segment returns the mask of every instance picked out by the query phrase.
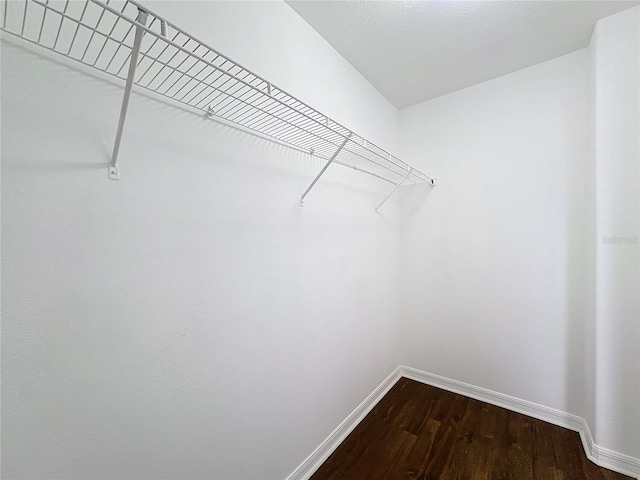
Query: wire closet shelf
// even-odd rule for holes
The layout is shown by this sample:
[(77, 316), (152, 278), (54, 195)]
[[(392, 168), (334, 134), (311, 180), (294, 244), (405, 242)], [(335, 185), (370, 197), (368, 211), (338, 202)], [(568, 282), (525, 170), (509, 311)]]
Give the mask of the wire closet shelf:
[(436, 184), (433, 179), (235, 62), (132, 0), (0, 0), (3, 16), (1, 29), (10, 34), (110, 75), (127, 81), (117, 137), (109, 170), (109, 178), (118, 179), (117, 157), (132, 85), (137, 86), (232, 125), (326, 160), (327, 164), (313, 182), (303, 197), (331, 163), (343, 165), (387, 181), (397, 186), (404, 182)]

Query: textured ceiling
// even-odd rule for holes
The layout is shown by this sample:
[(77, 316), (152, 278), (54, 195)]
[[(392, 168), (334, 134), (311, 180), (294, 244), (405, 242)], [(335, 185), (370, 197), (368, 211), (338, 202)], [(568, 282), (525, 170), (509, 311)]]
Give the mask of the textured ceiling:
[(395, 106), (401, 108), (524, 68), (587, 46), (597, 20), (637, 5), (637, 1), (326, 1), (289, 0), (288, 4), (312, 26)]

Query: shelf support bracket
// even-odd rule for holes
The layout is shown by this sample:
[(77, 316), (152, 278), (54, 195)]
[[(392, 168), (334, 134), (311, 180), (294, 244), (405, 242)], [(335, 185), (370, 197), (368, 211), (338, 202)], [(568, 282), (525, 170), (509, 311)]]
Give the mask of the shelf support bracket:
[(391, 197), (407, 178), (411, 173), (413, 168), (409, 167), (407, 172), (405, 176), (397, 183), (393, 189), (384, 199), (375, 209), (376, 212), (378, 212), (379, 208)]
[(146, 25), (147, 17), (147, 12), (139, 8), (136, 21), (140, 25), (136, 25), (134, 40), (132, 48), (129, 67), (120, 115), (118, 127), (113, 151), (111, 160), (109, 164), (108, 173), (108, 178), (112, 180), (119, 180), (119, 171), (117, 163), (117, 159), (122, 135), (135, 74), (142, 38), (144, 31), (142, 27)]
[(300, 205), (304, 207), (304, 200), (307, 195), (321, 177), (343, 149), (351, 136), (351, 132), (345, 139), (325, 165), (302, 195), (300, 201)]

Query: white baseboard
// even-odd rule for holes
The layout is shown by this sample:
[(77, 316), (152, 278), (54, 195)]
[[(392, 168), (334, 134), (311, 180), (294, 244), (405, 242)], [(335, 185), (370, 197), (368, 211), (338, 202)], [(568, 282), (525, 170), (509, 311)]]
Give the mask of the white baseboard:
[(401, 377), (399, 366), (348, 416), (287, 478), (287, 480), (306, 480), (315, 472), (352, 431), (384, 396)]
[(472, 398), (535, 418), (576, 431), (580, 430), (583, 422), (583, 418), (528, 401), (455, 380), (422, 371), (410, 367), (402, 366), (399, 368), (402, 376), (413, 380)]
[(583, 418), (584, 428), (579, 432), (588, 458), (598, 465), (611, 470), (631, 476), (640, 480), (640, 459), (625, 455), (609, 449), (599, 446), (594, 443), (593, 439), (587, 423)]
[(584, 418), (525, 400), (405, 366), (400, 366), (379, 385), (311, 454), (293, 473), (288, 476), (286, 480), (305, 480), (309, 478), (398, 380), (403, 377), (475, 399), (573, 430), (579, 433), (587, 457), (599, 466), (640, 479), (640, 460), (596, 445), (587, 423)]
[(472, 398), (535, 418), (556, 425), (573, 430), (579, 433), (586, 456), (599, 466), (640, 479), (640, 460), (596, 445), (593, 438), (586, 420), (578, 416), (521, 399), (458, 381), (405, 366), (399, 366), (400, 376)]
[(595, 443), (586, 419), (582, 419), (582, 425), (579, 431), (580, 437), (586, 454), (589, 459), (600, 466), (632, 477), (640, 479), (640, 460), (597, 445)]

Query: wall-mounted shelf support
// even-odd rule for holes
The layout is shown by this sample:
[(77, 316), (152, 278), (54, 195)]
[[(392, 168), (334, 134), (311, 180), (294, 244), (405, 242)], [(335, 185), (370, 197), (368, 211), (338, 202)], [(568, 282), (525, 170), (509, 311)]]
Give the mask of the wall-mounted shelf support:
[(333, 162), (345, 146), (349, 140), (352, 134), (349, 134), (331, 157), (309, 186), (305, 191), (301, 197), (300, 201), (300, 205), (304, 207), (304, 200), (307, 195), (327, 169)]
[(400, 183), (409, 184), (434, 183), (433, 179), (390, 153), (219, 52), (197, 38), (162, 18), (134, 0), (0, 0), (1, 20), (0, 31), (15, 37), (124, 82), (125, 89), (113, 152), (108, 167), (108, 177), (113, 180), (119, 179), (118, 158), (131, 92), (134, 86), (193, 111), (251, 133), (327, 161), (327, 163), (302, 196), (301, 203), (330, 165), (346, 167), (396, 186)]
[(412, 172), (412, 168), (410, 167), (409, 167), (405, 176), (397, 183), (393, 189), (384, 199), (375, 209), (377, 213), (379, 209), (396, 191), (408, 177)]
[(133, 85), (144, 29), (147, 19), (147, 13), (139, 8), (136, 22), (140, 25), (136, 25), (135, 35), (131, 53), (128, 73), (126, 81), (118, 127), (112, 157), (108, 169), (108, 178), (112, 180), (119, 180), (119, 171), (117, 163), (117, 159), (127, 113), (131, 92)]

